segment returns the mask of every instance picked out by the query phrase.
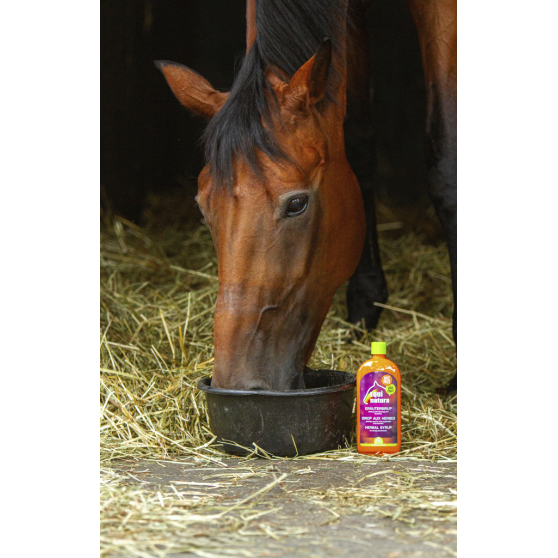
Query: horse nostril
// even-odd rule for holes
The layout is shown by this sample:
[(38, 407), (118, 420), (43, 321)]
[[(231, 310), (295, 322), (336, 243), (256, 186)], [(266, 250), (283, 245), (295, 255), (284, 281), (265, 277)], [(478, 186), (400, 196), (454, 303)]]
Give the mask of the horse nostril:
[(247, 381), (241, 389), (249, 391), (269, 391), (271, 388), (264, 383), (260, 381)]
[(293, 378), (293, 379), (291, 383), (290, 390), (297, 390), (304, 389), (305, 385), (304, 384), (304, 379), (302, 375), (298, 375)]

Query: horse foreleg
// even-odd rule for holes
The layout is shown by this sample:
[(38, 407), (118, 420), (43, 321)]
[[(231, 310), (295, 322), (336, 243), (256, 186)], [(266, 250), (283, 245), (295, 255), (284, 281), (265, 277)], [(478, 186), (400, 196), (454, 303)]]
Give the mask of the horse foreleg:
[[(386, 303), (388, 296), (387, 286), (381, 264), (376, 229), (376, 219), (373, 193), (363, 189), (363, 196), (365, 204), (367, 231), (364, 249), (357, 268), (349, 281), (347, 292), (348, 321), (355, 324), (362, 324), (368, 329), (376, 328), (382, 308), (374, 305), (374, 302)], [(362, 179), (357, 175), (362, 186)]]
[(370, 105), (370, 80), (369, 53), (364, 12), (365, 8), (364, 3), (350, 3), (348, 9), (353, 10), (354, 32), (353, 40), (348, 42), (347, 63), (347, 111), (345, 123), (345, 142), (347, 158), (360, 184), (364, 202), (366, 216), (367, 232), (365, 244), (359, 264), (349, 282), (347, 293), (348, 321), (356, 324), (364, 322), (366, 329), (374, 329), (380, 317), (381, 307), (374, 306), (374, 302), (386, 302), (388, 294), (386, 281), (382, 269), (377, 237), (373, 182), (375, 163), (375, 150), (371, 124)]
[[(418, 32), (421, 49), (427, 97), (427, 121), (429, 192), (438, 217), (445, 231), (450, 261), (454, 301), (453, 324), (453, 336), (457, 341), (457, 276), (457, 81), (457, 12), (456, 0), (409, 0), (409, 4)], [(447, 389), (452, 390), (458, 388), (456, 375)]]

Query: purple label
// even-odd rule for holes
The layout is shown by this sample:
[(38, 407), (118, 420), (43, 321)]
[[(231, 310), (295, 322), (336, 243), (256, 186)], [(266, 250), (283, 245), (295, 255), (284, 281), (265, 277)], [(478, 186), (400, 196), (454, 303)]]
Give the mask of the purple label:
[(359, 419), (360, 429), (360, 443), (368, 445), (397, 445), (397, 413), (397, 380), (393, 375), (385, 371), (378, 371), (365, 374), (360, 380), (360, 415)]

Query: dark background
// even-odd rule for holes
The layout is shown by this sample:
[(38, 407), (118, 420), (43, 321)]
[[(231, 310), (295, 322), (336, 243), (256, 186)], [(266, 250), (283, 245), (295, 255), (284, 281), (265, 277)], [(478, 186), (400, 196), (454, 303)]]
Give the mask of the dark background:
[[(189, 114), (173, 96), (163, 77), (153, 64), (153, 60), (166, 59), (187, 65), (208, 79), (216, 89), (228, 90), (245, 51), (245, 2), (238, 0), (101, 0), (101, 195), (103, 207), (139, 224), (147, 220), (146, 209), (156, 198), (171, 197), (173, 209), (178, 205), (193, 207), (197, 177), (203, 165), (203, 151), (199, 142), (205, 121)], [(371, 55), (373, 100), (372, 109), (376, 146), (376, 189), (381, 204), (387, 207), (424, 206), (424, 147), (425, 99), (420, 54), (415, 28), (404, 0), (371, 0), (367, 15)]]

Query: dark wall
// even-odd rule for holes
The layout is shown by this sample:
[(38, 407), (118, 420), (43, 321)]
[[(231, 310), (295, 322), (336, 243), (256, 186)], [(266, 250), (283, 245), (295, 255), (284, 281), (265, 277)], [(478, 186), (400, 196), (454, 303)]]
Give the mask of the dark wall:
[(177, 61), (194, 69), (203, 75), (218, 89), (227, 90), (232, 82), (235, 62), (245, 49), (245, 8), (242, 1), (204, 0), (101, 0), (101, 179), (103, 192), (118, 213), (132, 219), (138, 219), (147, 191), (159, 192), (176, 188), (181, 177), (196, 178), (202, 166), (202, 151), (198, 143), (205, 122), (189, 114), (172, 95), (163, 77), (153, 64), (153, 60), (164, 59)]
[[(103, 196), (119, 214), (133, 220), (139, 220), (147, 192), (161, 193), (182, 186), (191, 197), (195, 195), (196, 178), (202, 166), (202, 150), (198, 142), (205, 122), (191, 115), (175, 100), (162, 76), (152, 63), (159, 59), (173, 60), (189, 66), (204, 76), (218, 89), (227, 90), (231, 85), (235, 69), (245, 50), (245, 2), (238, 0), (101, 0), (101, 182)], [(376, 178), (378, 192), (385, 203), (397, 205), (421, 195), (424, 178), (424, 95), (418, 43), (415, 30), (404, 0), (373, 0), (368, 11), (373, 77), (373, 119), (376, 130), (378, 160)]]

